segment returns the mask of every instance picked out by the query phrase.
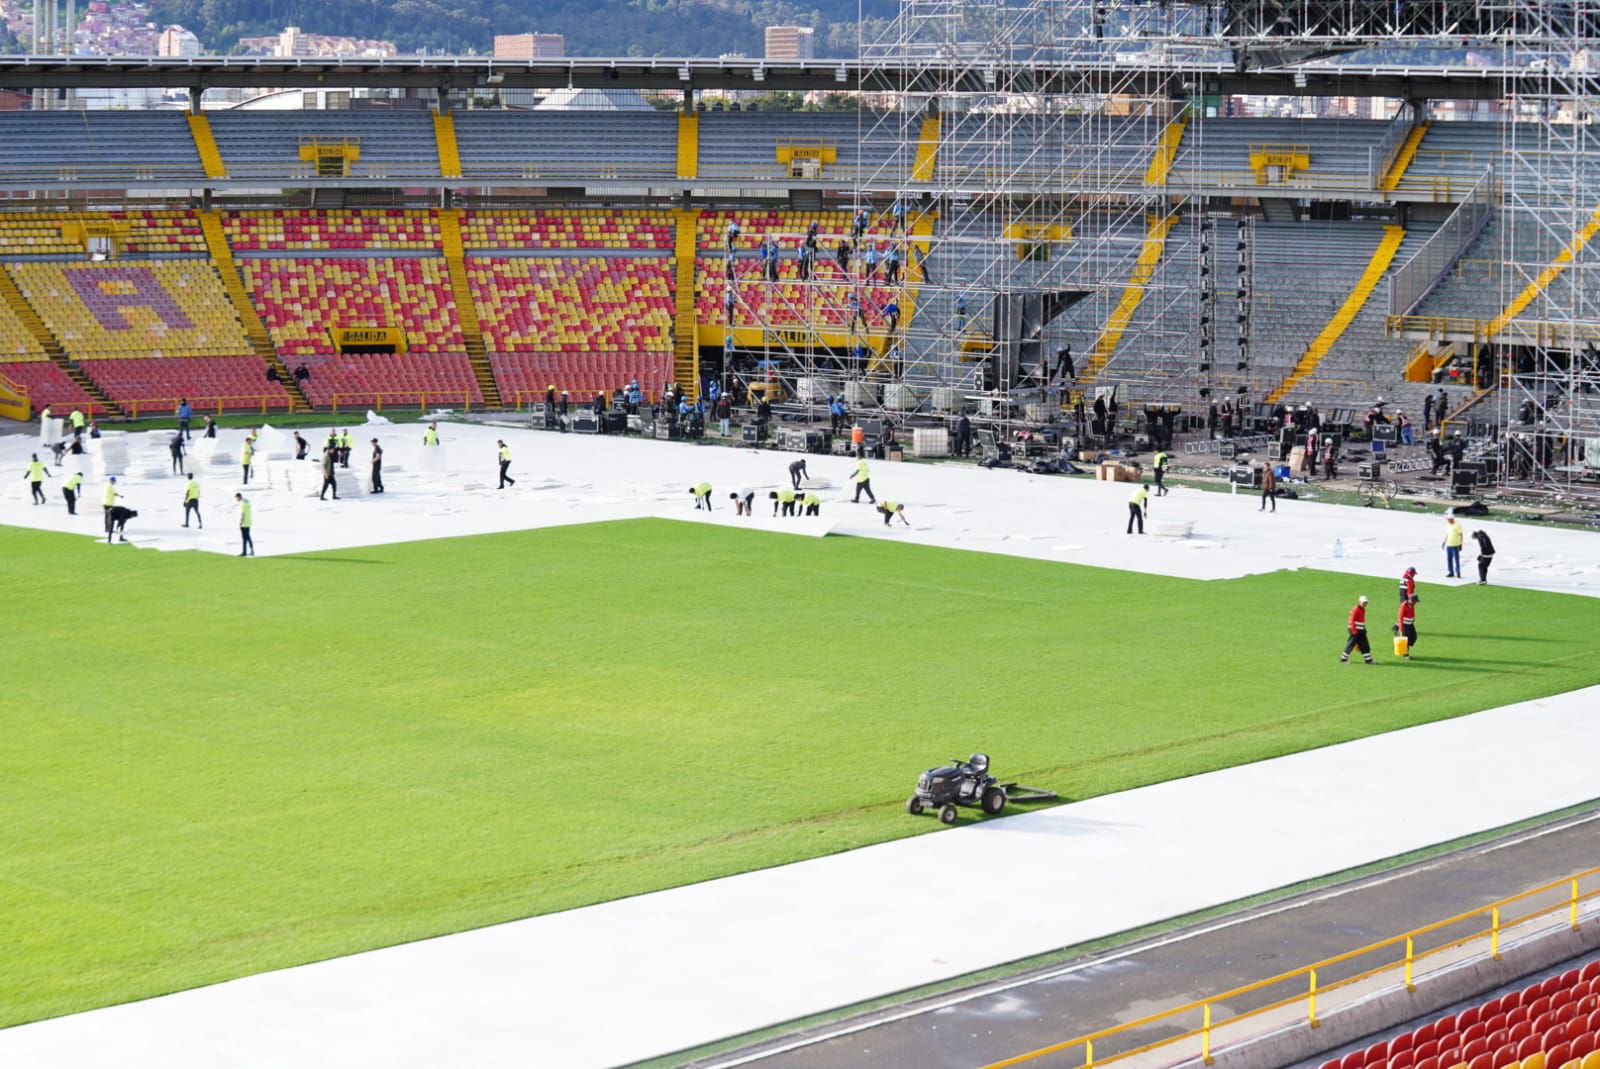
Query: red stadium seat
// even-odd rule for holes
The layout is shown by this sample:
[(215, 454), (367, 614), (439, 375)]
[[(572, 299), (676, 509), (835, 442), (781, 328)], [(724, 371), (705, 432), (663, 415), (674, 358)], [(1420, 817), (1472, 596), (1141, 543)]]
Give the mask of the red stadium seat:
[(1531, 1035), (1515, 1045), (1516, 1057), (1523, 1060), (1543, 1051), (1545, 1046), (1543, 1035)]
[(1318, 1069), (1339, 1069), (1341, 1061), (1338, 1057), (1327, 1061), (1322, 1064)]
[(1486, 1036), (1489, 1032), (1487, 1023), (1483, 1021), (1479, 1021), (1474, 1023), (1463, 1031), (1462, 1036), (1463, 1042), (1469, 1042)]
[(1462, 1050), (1462, 1057), (1470, 1062), (1478, 1056), (1487, 1052), (1488, 1048), (1488, 1042), (1483, 1036), (1466, 1041)]
[(1434, 1038), (1436, 1027), (1434, 1022), (1427, 1022), (1417, 1028), (1413, 1032), (1413, 1047), (1418, 1047)]
[(1519, 1044), (1534, 1033), (1532, 1023), (1526, 1020), (1522, 1020), (1508, 1028), (1507, 1042), (1514, 1046)]
[(1365, 1051), (1356, 1051), (1348, 1054), (1341, 1060), (1340, 1069), (1362, 1069), (1365, 1065)]
[(1466, 1008), (1457, 1017), (1457, 1027), (1464, 1031), (1477, 1024), (1483, 1018), (1483, 1005)]
[(1579, 976), (1581, 980), (1592, 981), (1600, 977), (1600, 959), (1588, 963), (1581, 968)]
[(1417, 1060), (1421, 1060), (1431, 1057), (1435, 1057), (1438, 1053), (1439, 1048), (1437, 1042), (1429, 1038), (1428, 1040), (1417, 1045), (1414, 1049), (1414, 1056)]
[(1569, 1045), (1563, 1041), (1547, 1047), (1545, 1051), (1545, 1063), (1547, 1067), (1553, 1067), (1557, 1069), (1565, 1064), (1571, 1057), (1571, 1050)]
[(1389, 1050), (1391, 1058), (1398, 1053), (1413, 1050), (1415, 1043), (1415, 1036), (1413, 1032), (1407, 1032), (1393, 1038), (1389, 1042)]
[(1485, 1053), (1479, 1055), (1469, 1062), (1469, 1069), (1501, 1069), (1491, 1054)]
[(1387, 1069), (1412, 1069), (1414, 1058), (1413, 1052), (1409, 1050), (1402, 1050), (1390, 1054), (1386, 1064)]
[(1436, 1058), (1426, 1058), (1414, 1064), (1413, 1069), (1441, 1069)]

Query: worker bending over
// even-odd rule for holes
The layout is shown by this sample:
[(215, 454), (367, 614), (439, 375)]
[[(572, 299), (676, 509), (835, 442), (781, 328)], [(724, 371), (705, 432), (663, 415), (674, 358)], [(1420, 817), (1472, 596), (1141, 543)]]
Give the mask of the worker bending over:
[(769, 497), (773, 502), (773, 517), (777, 517), (780, 513), (785, 516), (796, 516), (796, 507), (797, 493), (793, 488), (786, 487), (777, 491), (769, 492)]
[(806, 490), (801, 497), (801, 503), (804, 516), (820, 516), (820, 496), (814, 491)]
[(695, 510), (703, 509), (707, 511), (712, 511), (711, 499), (712, 487), (709, 482), (701, 482), (689, 490), (695, 499)]
[(887, 500), (876, 505), (877, 511), (883, 515), (885, 526), (889, 526), (893, 518), (898, 516), (906, 526), (910, 525), (904, 514), (904, 505)]

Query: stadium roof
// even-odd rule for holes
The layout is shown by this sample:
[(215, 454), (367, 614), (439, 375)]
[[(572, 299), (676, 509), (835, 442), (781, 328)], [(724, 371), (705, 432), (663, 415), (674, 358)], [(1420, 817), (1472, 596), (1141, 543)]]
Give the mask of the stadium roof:
[[(21, 90), (39, 88), (366, 88), (467, 89), (496, 86), (507, 88), (695, 89), (820, 91), (847, 90), (926, 92), (957, 86), (974, 93), (995, 91), (981, 67), (969, 62), (947, 68), (934, 61), (899, 67), (848, 60), (773, 62), (757, 59), (580, 58), (522, 61), (475, 57), (380, 59), (299, 59), (228, 57), (102, 57), (0, 56), (0, 87)], [(1006, 71), (1006, 91), (1029, 92), (1030, 80), (1042, 90), (1057, 89), (1064, 78), (1104, 74), (1106, 85), (1151, 91), (1304, 95), (1351, 95), (1453, 99), (1492, 99), (1504, 94), (1504, 70), (1447, 65), (1319, 64), (1240, 72), (1231, 62), (1161, 62), (1142, 57), (1135, 71), (1126, 63), (1101, 58), (1062, 66), (1041, 65)]]

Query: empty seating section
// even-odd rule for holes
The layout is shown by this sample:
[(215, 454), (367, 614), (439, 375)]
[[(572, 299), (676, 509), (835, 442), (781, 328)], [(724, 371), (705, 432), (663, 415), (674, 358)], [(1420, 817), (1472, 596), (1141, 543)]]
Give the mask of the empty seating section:
[(192, 213), (179, 211), (113, 211), (108, 214), (118, 234), (121, 251), (129, 254), (206, 256), (208, 252), (204, 235), (198, 220)]
[[(431, 116), (429, 111), (377, 108), (346, 111), (249, 111), (223, 110), (208, 112), (208, 118), (220, 156), (231, 177), (312, 174), (315, 165), (300, 160), (301, 140), (358, 142), (359, 158), (350, 165), (350, 175), (381, 177), (438, 176), (439, 166)], [(182, 115), (172, 117), (182, 124)]]
[(204, 172), (183, 114), (169, 111), (0, 111), (0, 143), (7, 147), (5, 182), (14, 186), (32, 180), (86, 179), (101, 176), (135, 178), (204, 178)]
[(437, 221), (432, 212), (395, 209), (350, 210), (263, 212), (229, 212), (224, 217), (224, 230), (230, 247), (236, 252), (269, 251), (297, 249), (316, 250), (361, 250), (365, 249), (438, 250), (441, 238)]
[(542, 393), (549, 384), (581, 395), (616, 387), (636, 377), (652, 391), (671, 374), (675, 304), (673, 260), (662, 257), (573, 257), (469, 258), (468, 270), (485, 344), (502, 391), (510, 402)]
[(1494, 166), (1498, 174), (1503, 172), (1501, 128), (1497, 123), (1465, 121), (1434, 121), (1421, 141), (1416, 155), (1396, 188), (1398, 193), (1428, 193), (1442, 198), (1447, 194), (1454, 194), (1450, 199), (1459, 199), (1483, 174), (1488, 167)]
[(1600, 960), (1420, 1026), (1406, 1033), (1323, 1063), (1320, 1069), (1600, 1069)]
[(700, 114), (699, 159), (701, 177), (781, 177), (789, 174), (788, 164), (778, 162), (778, 146), (789, 144), (831, 148), (834, 161), (821, 163), (820, 178), (846, 179), (862, 172), (866, 175), (908, 173), (920, 130), (920, 115), (883, 117), (877, 114), (850, 112), (740, 112), (708, 111)]
[(84, 255), (85, 247), (82, 241), (66, 231), (70, 228), (70, 222), (64, 219), (58, 220), (43, 212), (9, 213), (0, 217), (0, 255), (7, 256), (42, 255)]
[(1233, 119), (1197, 119), (1189, 124), (1172, 168), (1172, 181), (1201, 179), (1228, 184), (1254, 184), (1257, 178), (1251, 168), (1251, 146), (1305, 146), (1310, 166), (1295, 171), (1288, 181), (1291, 185), (1302, 179), (1312, 184), (1338, 188), (1367, 188), (1371, 171), (1383, 162), (1375, 158), (1377, 147), (1387, 133), (1388, 123), (1376, 120), (1324, 119), (1237, 118)]
[(43, 360), (47, 357), (38, 341), (26, 328), (9, 305), (0, 301), (0, 360), (36, 359)]
[(988, 185), (1017, 174), (1071, 179), (1074, 175), (1089, 183), (1143, 184), (1145, 173), (1169, 119), (1156, 116), (1125, 117), (1105, 116), (1018, 119), (1020, 136), (1010, 139), (999, 132), (1005, 128), (992, 125), (989, 115), (948, 116), (937, 156), (938, 172), (948, 180)]
[(671, 351), (674, 309), (672, 261), (664, 258), (528, 258), (468, 260), (468, 270), (486, 346), (492, 352), (531, 351), (568, 352)]
[(442, 258), (279, 259), (240, 260), (244, 280), (280, 355), (290, 362), (296, 357), (335, 352), (331, 331), (335, 328), (392, 327), (403, 330), (409, 352), (465, 352), (465, 345)]
[(147, 357), (79, 361), (81, 369), (125, 410), (140, 402), (165, 409), (185, 397), (201, 408), (259, 409), (263, 402), (272, 408), (287, 407), (290, 398), (282, 386), (266, 379), (267, 366), (259, 357), (242, 355), (175, 359)]
[(70, 357), (77, 359), (149, 356), (180, 357), (249, 354), (251, 349), (213, 266), (205, 260), (154, 260), (131, 262), (15, 262), (6, 266), (20, 291)]
[[(314, 405), (418, 401), (425, 395), (452, 404), (482, 401), (472, 373), (443, 258), (370, 258), (243, 259), (239, 261), (243, 279), (282, 359), (291, 367), (302, 363), (313, 373), (304, 390)], [(331, 332), (336, 328), (395, 327), (404, 333), (407, 352), (392, 354), (339, 354)]]
[(539, 211), (467, 211), (462, 222), (463, 244), (467, 250), (535, 250), (558, 249), (636, 250), (671, 251), (674, 246), (674, 224), (664, 213), (584, 209), (565, 212)]
[(47, 359), (41, 358), (27, 361), (0, 361), (0, 373), (28, 389), (31, 404), (36, 410), (46, 406), (66, 407), (71, 406), (88, 406), (96, 400), (85, 391), (59, 366)]
[(466, 110), (456, 112), (454, 121), (463, 177), (523, 176), (616, 177), (669, 177), (676, 174), (677, 144), (677, 120), (674, 112), (639, 112)]
[(411, 352), (392, 354), (304, 354), (291, 359), (291, 365), (304, 364), (312, 377), (302, 386), (313, 404), (363, 407), (390, 404), (436, 404), (449, 406), (482, 405), (482, 397), (466, 353)]

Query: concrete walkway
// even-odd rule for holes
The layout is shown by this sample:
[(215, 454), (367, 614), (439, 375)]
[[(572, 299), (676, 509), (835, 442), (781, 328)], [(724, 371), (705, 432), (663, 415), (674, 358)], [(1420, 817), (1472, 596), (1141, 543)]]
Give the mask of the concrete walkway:
[[(61, 1069), (82, 1067), (473, 1066), (609, 1066), (647, 1058), (1155, 922), (1587, 801), (1597, 793), (1592, 755), (1600, 745), (1600, 686), (1291, 756), (787, 866), (282, 971), (0, 1032), (0, 1065)], [(1525, 774), (1508, 774), (1500, 757), (1513, 740)]]

